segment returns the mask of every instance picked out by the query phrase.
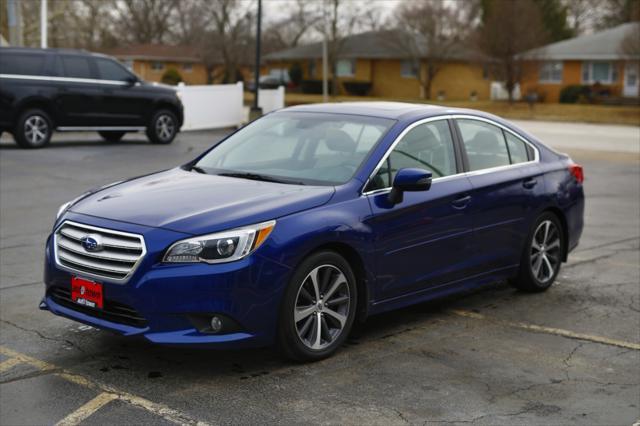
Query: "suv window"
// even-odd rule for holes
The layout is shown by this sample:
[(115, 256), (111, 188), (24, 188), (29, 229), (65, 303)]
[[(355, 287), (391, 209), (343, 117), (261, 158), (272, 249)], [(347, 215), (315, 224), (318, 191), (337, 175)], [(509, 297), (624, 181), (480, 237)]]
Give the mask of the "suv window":
[(465, 147), (469, 164), (470, 171), (475, 171), (495, 167), (502, 166), (510, 164), (509, 154), (502, 130), (498, 127), (481, 121), (468, 119), (458, 119), (457, 121)]
[(125, 81), (129, 79), (131, 75), (125, 68), (115, 61), (109, 59), (97, 58), (95, 59), (100, 79), (106, 80), (121, 81)]
[(76, 78), (94, 78), (91, 69), (91, 64), (89, 58), (80, 56), (62, 55), (61, 58), (64, 74), (65, 77)]
[(10, 53), (2, 52), (0, 55), (0, 73), (5, 74), (28, 75), (32, 75), (37, 76), (44, 75), (44, 66), (47, 55), (41, 54), (15, 53)]
[(405, 168), (418, 168), (427, 170), (432, 172), (434, 178), (452, 175), (457, 172), (453, 141), (447, 120), (440, 120), (419, 125), (409, 131), (396, 146), (372, 180), (366, 190), (368, 191), (390, 187), (398, 170)]

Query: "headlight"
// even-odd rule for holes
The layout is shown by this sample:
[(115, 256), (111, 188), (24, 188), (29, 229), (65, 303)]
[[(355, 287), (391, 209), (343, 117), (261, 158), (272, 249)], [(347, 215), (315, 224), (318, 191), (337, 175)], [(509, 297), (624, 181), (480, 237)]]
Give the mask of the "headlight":
[(276, 221), (271, 221), (228, 231), (191, 238), (176, 242), (168, 249), (163, 259), (164, 263), (195, 263), (199, 262), (210, 263), (219, 263), (235, 261), (244, 258), (262, 245), (274, 228)]

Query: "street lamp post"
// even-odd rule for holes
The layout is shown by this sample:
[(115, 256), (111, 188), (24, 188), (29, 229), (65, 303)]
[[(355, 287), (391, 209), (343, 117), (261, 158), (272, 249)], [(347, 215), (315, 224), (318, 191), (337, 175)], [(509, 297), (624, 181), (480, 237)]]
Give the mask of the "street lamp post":
[(262, 8), (262, 0), (258, 0), (257, 22), (256, 35), (255, 69), (254, 77), (255, 83), (255, 90), (254, 103), (251, 109), (250, 120), (254, 120), (262, 115), (262, 111), (259, 105), (259, 88), (261, 53), (261, 30)]

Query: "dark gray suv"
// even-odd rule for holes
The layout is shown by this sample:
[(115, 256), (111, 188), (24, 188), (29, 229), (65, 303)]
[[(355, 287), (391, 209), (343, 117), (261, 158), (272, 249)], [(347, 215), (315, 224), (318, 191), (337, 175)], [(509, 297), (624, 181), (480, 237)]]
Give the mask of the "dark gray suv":
[(17, 144), (24, 148), (39, 148), (48, 145), (53, 131), (97, 131), (107, 141), (118, 141), (128, 132), (145, 131), (151, 143), (162, 144), (171, 143), (183, 123), (183, 107), (176, 91), (171, 88), (144, 82), (113, 58), (104, 55), (74, 50), (56, 49), (0, 48), (0, 134), (4, 131), (12, 133)]

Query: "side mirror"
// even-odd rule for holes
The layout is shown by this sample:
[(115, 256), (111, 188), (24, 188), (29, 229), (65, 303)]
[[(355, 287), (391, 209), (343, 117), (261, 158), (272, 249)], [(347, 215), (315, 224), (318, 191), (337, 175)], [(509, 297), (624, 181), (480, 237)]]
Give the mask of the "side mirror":
[(128, 86), (132, 86), (136, 84), (139, 81), (137, 77), (133, 76), (130, 76), (126, 78), (125, 81), (126, 82)]
[(413, 168), (405, 168), (398, 171), (394, 179), (392, 188), (388, 198), (389, 202), (395, 205), (403, 201), (403, 193), (406, 191), (425, 191), (430, 189), (432, 181), (432, 173), (423, 169)]

